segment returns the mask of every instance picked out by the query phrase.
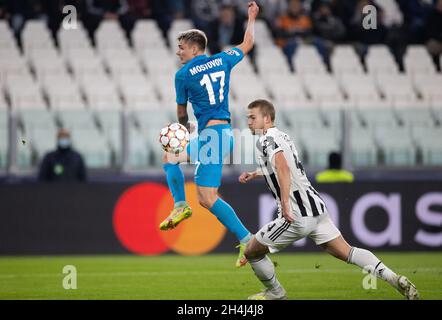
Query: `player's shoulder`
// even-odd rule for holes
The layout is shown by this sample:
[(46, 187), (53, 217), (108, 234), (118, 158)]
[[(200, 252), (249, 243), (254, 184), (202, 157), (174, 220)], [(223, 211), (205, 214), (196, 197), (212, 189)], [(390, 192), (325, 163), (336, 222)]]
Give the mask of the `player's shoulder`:
[(175, 76), (176, 79), (185, 79), (188, 68), (186, 65), (182, 66), (181, 68), (176, 71)]
[(285, 134), (276, 127), (272, 127), (268, 129), (267, 130), (265, 136), (266, 139), (279, 139)]

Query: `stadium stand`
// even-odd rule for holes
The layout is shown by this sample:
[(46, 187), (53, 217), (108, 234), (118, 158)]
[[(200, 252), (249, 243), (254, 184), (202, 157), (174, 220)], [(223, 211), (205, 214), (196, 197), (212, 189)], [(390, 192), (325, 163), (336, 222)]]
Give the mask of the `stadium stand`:
[[(18, 39), (6, 21), (0, 19), (0, 168), (6, 168), (9, 149), (8, 112), (12, 110), (18, 121), (17, 136), (26, 136), (29, 140), (29, 148), (19, 148), (17, 159), (20, 167), (35, 167), (43, 154), (54, 145), (53, 138), (58, 127), (65, 126), (71, 130), (74, 144), (85, 157), (87, 165), (94, 168), (114, 168), (122, 165), (123, 159), (127, 159), (127, 167), (140, 169), (161, 166), (161, 150), (157, 142), (158, 132), (163, 125), (175, 121), (175, 96), (173, 76), (179, 67), (174, 46), (178, 32), (195, 27), (192, 20), (186, 18), (173, 20), (165, 36), (157, 21), (152, 19), (137, 20), (128, 36), (117, 20), (103, 20), (90, 38), (87, 30), (79, 20), (75, 30), (58, 29), (53, 35), (43, 20), (27, 20)], [(343, 127), (342, 110), (346, 112), (349, 126), (350, 158), (354, 167), (395, 166), (442, 166), (441, 130), (442, 126), (442, 77), (437, 64), (423, 43), (407, 44), (400, 62), (396, 51), (386, 43), (356, 45), (350, 41), (333, 44), (328, 59), (315, 43), (306, 41), (298, 46), (291, 60), (295, 72), (290, 71), (290, 64), (283, 52), (274, 42), (274, 31), (264, 19), (256, 23), (256, 49), (253, 55), (245, 58), (236, 68), (231, 80), (230, 105), (233, 126), (244, 130), (248, 136), (246, 106), (256, 98), (271, 99), (277, 107), (278, 126), (294, 135), (305, 157), (304, 162), (314, 168), (325, 167), (328, 153), (340, 148)], [(403, 23), (403, 13), (394, 0), (379, 4), (385, 15), (385, 27)]]

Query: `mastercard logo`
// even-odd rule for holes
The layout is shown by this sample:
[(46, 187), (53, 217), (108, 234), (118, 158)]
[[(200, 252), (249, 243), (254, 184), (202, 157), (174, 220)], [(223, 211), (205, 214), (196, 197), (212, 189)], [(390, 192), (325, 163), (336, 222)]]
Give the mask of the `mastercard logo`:
[(167, 231), (161, 231), (158, 226), (170, 213), (173, 208), (173, 199), (168, 188), (164, 184), (154, 183), (142, 183), (131, 187), (120, 196), (114, 209), (113, 220), (113, 227), (119, 241), (128, 251), (141, 255), (156, 255), (171, 251), (185, 255), (202, 255), (215, 249), (225, 236), (226, 230), (213, 214), (199, 205), (195, 183), (185, 183), (186, 200), (193, 209), (192, 217), (184, 221), (175, 229)]

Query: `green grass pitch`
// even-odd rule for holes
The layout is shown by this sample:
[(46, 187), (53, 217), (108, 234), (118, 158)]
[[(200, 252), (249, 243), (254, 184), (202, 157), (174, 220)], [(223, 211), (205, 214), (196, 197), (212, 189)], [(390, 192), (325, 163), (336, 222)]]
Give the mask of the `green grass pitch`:
[[(132, 299), (187, 300), (206, 299), (223, 300), (244, 299), (260, 290), (262, 286), (255, 277), (249, 265), (240, 269), (233, 268), (236, 256), (232, 254), (212, 254), (198, 257), (188, 257), (176, 255), (165, 255), (153, 257), (143, 257), (127, 255), (91, 256), (27, 257), (0, 257), (0, 299)], [(286, 253), (271, 256), (277, 263), (277, 276), (287, 291), (288, 299), (402, 299), (401, 295), (381, 280), (377, 280), (377, 290), (365, 290), (362, 285), (365, 275), (358, 267), (341, 262), (323, 253)], [(408, 276), (416, 285), (420, 292), (422, 299), (442, 299), (442, 252), (423, 253), (376, 253), (383, 262), (397, 272)], [(77, 289), (65, 290), (62, 285), (64, 276), (62, 269), (66, 265), (74, 265), (77, 271)]]

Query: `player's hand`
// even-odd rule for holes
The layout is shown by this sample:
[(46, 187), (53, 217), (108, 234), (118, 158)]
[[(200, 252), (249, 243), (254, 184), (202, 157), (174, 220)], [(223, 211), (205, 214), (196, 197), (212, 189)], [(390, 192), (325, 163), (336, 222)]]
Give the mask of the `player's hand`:
[(259, 7), (255, 1), (253, 1), (248, 3), (248, 17), (254, 19), (256, 19), (258, 15), (259, 11)]
[(239, 182), (244, 184), (255, 178), (256, 174), (255, 172), (245, 172), (241, 174), (239, 178)]
[(186, 125), (187, 130), (188, 128), (189, 134), (191, 134), (195, 131), (196, 127), (194, 123), (192, 122), (188, 122)]
[(287, 221), (291, 223), (295, 222), (295, 217), (293, 213), (292, 213), (288, 204), (286, 205), (283, 204), (282, 207), (282, 215)]

